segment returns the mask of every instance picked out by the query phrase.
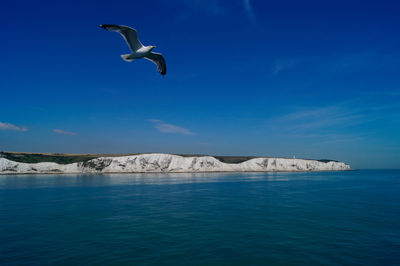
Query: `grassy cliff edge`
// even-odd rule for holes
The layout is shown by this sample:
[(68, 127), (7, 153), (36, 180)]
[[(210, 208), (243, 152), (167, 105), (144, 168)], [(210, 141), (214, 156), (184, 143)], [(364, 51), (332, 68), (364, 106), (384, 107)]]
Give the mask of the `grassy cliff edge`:
[[(78, 162), (85, 162), (95, 158), (104, 157), (117, 157), (144, 154), (142, 153), (137, 153), (115, 154), (74, 154), (52, 153), (38, 153), (16, 152), (4, 152), (0, 152), (0, 156), (12, 161), (26, 163), (53, 162), (60, 164), (68, 164)], [(267, 158), (272, 156), (219, 156), (209, 155), (215, 158), (224, 163), (239, 163), (255, 158), (259, 157), (263, 157)], [(208, 155), (192, 154), (175, 154), (184, 157), (195, 157), (206, 156)], [(324, 162), (329, 162), (331, 161), (336, 162), (338, 161), (326, 159), (316, 159), (317, 161)]]

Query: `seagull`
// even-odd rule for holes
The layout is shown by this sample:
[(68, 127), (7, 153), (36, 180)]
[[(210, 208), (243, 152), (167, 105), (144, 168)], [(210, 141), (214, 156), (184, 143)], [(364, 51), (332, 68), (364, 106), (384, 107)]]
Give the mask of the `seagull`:
[(166, 63), (164, 58), (162, 54), (153, 52), (151, 51), (157, 46), (145, 46), (139, 41), (136, 30), (130, 27), (121, 25), (107, 24), (101, 24), (100, 27), (106, 30), (111, 31), (115, 31), (121, 34), (125, 40), (129, 47), (132, 53), (128, 54), (121, 55), (122, 59), (128, 62), (132, 62), (133, 60), (138, 59), (144, 58), (152, 62), (157, 65), (157, 69), (160, 74), (164, 76), (166, 75)]

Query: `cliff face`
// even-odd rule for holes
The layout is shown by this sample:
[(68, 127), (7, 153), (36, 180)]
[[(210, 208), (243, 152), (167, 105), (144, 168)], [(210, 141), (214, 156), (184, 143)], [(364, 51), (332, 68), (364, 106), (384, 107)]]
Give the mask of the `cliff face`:
[(275, 158), (256, 158), (237, 164), (230, 164), (222, 162), (213, 157), (208, 156), (198, 157), (185, 157), (167, 154), (143, 154), (139, 155), (118, 157), (102, 157), (83, 162), (68, 164), (64, 165), (50, 162), (36, 163), (32, 164), (15, 162), (4, 158), (0, 158), (0, 174), (21, 173), (125, 173), (152, 172), (156, 173), (165, 172), (232, 172), (273, 171), (330, 171), (349, 170), (350, 166), (341, 162), (322, 162), (313, 160)]

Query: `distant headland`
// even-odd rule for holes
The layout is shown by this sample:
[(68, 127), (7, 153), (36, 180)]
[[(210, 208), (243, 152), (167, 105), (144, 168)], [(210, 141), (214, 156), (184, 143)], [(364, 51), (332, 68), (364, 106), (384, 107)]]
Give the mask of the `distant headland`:
[(319, 160), (265, 157), (239, 156), (216, 156), (190, 155), (178, 155), (158, 153), (140, 154), (67, 154), (32, 153), (0, 152), (0, 174), (32, 174), (57, 173), (61, 174), (74, 173), (176, 173), (217, 172), (263, 172), (286, 171), (335, 171), (350, 170), (350, 166), (342, 162), (330, 160)]

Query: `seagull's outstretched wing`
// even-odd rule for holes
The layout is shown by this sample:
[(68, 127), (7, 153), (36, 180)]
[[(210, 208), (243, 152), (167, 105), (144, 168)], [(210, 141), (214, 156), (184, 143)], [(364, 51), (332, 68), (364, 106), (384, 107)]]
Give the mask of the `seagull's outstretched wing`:
[(123, 26), (111, 24), (101, 24), (100, 27), (109, 31), (115, 31), (120, 33), (126, 41), (131, 51), (134, 52), (143, 47), (142, 43), (139, 41), (136, 30), (127, 26)]
[(152, 52), (148, 55), (144, 57), (157, 65), (157, 69), (163, 76), (166, 75), (166, 63), (164, 58), (162, 54)]

